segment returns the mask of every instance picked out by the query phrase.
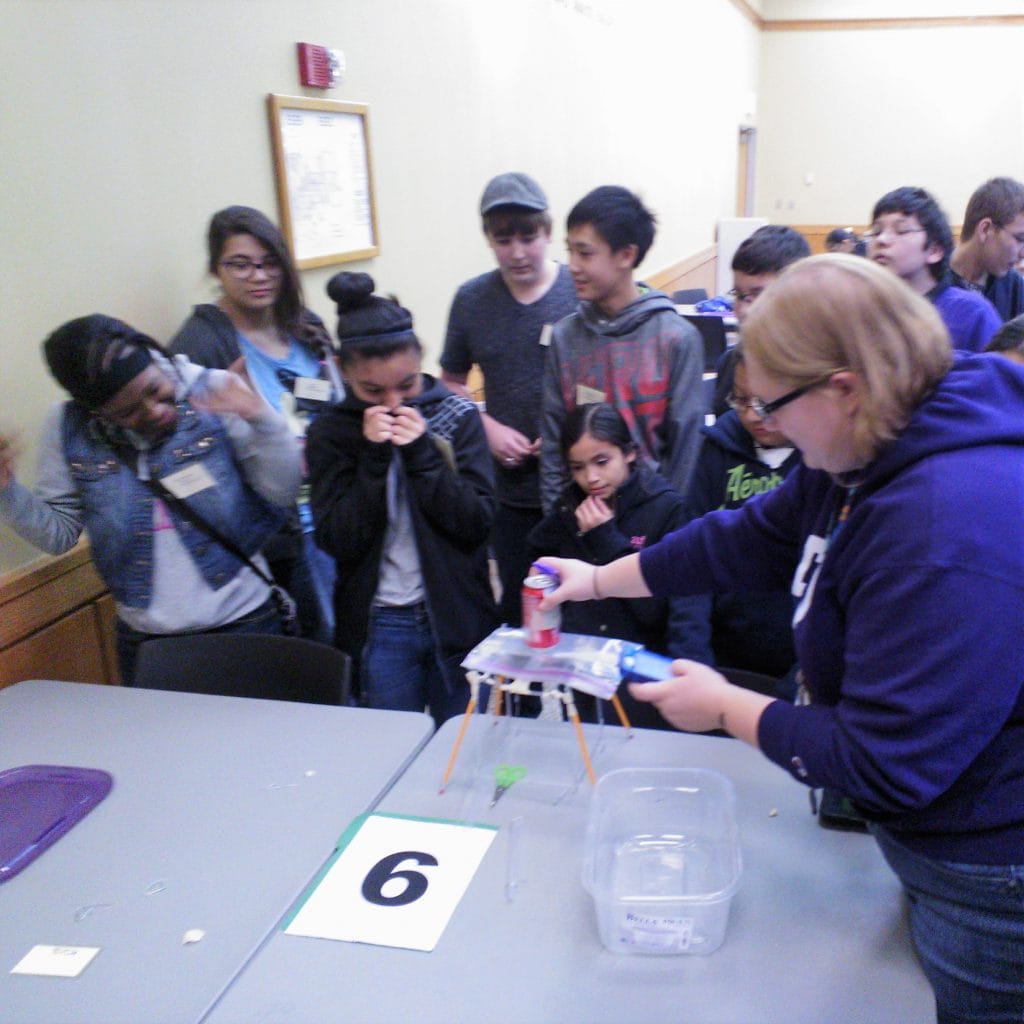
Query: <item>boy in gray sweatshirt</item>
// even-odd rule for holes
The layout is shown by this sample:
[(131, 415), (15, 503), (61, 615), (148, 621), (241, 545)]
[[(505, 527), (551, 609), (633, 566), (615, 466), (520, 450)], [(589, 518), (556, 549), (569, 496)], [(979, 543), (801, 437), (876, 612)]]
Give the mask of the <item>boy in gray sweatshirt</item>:
[(705, 413), (702, 391), (703, 349), (698, 331), (679, 315), (668, 296), (634, 280), (634, 272), (654, 239), (655, 219), (635, 195), (620, 186), (602, 186), (587, 194), (570, 212), (567, 224), (569, 267), (580, 303), (578, 310), (555, 325), (545, 367), (543, 386), (540, 465), (542, 506), (549, 513), (570, 479), (558, 441), (565, 415), (576, 406), (596, 402), (611, 402), (625, 419), (642, 458), (665, 476), (675, 489), (684, 494), (697, 456)]

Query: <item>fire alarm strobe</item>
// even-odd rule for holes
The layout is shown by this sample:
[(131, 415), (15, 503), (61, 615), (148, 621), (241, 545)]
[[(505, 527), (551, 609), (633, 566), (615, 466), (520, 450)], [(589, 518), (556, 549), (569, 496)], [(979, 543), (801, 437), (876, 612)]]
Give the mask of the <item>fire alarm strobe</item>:
[(327, 89), (334, 85), (338, 77), (337, 63), (328, 48), (314, 44), (304, 43), (298, 43), (297, 47), (300, 81), (303, 86)]

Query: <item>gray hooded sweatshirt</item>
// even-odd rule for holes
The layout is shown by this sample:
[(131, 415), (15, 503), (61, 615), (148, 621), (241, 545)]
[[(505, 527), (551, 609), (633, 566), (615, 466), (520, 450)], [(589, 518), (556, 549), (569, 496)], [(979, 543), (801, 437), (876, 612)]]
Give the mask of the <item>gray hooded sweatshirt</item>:
[(703, 345), (698, 331), (679, 315), (668, 295), (642, 286), (642, 294), (609, 319), (593, 303), (581, 302), (578, 310), (555, 325), (546, 363), (543, 384), (540, 467), (542, 505), (549, 513), (570, 480), (559, 437), (566, 414), (578, 405), (604, 401), (614, 404), (627, 422), (639, 456), (658, 471), (684, 496), (699, 450), (705, 410), (702, 389)]

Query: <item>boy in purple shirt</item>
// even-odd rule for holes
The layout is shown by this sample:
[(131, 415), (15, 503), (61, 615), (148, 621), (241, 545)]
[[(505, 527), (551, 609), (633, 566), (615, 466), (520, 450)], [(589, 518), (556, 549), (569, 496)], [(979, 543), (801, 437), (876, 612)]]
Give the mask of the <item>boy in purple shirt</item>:
[(1000, 317), (990, 302), (979, 294), (955, 287), (949, 271), (949, 261), (953, 248), (952, 234), (947, 218), (931, 195), (922, 188), (901, 187), (886, 194), (874, 206), (871, 228), (864, 234), (868, 241), (868, 257), (900, 277), (916, 292), (932, 302), (946, 326), (954, 348), (980, 352), (1001, 325)]

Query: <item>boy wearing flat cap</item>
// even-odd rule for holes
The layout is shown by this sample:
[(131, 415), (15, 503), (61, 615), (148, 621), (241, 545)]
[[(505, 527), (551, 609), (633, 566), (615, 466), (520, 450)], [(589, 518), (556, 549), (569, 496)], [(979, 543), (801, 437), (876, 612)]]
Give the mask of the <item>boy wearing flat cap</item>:
[(538, 459), (541, 378), (553, 324), (576, 309), (576, 293), (567, 268), (546, 257), (552, 223), (545, 194), (534, 179), (520, 172), (507, 172), (490, 179), (479, 204), (484, 234), (498, 267), (461, 285), (451, 306), (444, 350), (441, 358), (442, 380), (455, 391), (471, 398), (465, 385), (472, 365), (479, 366), (485, 381), (486, 409), (483, 420), (495, 466), (498, 502), (491, 542), (502, 585), (501, 616), (509, 625), (520, 625), (520, 585), (530, 566), (524, 538), (541, 519)]

